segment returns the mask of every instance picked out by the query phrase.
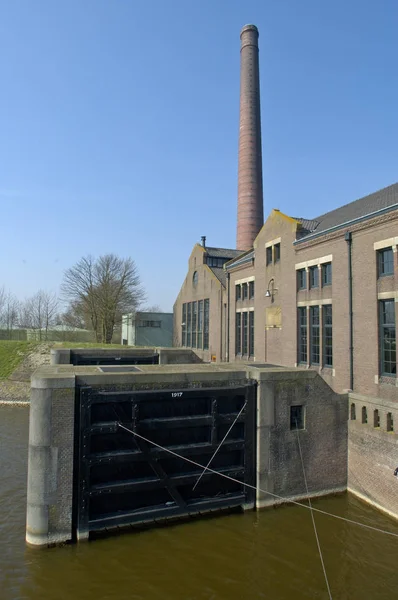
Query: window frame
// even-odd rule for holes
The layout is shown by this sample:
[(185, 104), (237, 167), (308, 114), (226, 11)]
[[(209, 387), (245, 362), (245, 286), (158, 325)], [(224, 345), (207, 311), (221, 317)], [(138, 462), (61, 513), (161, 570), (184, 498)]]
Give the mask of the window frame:
[(249, 340), (248, 339), (249, 335), (248, 324), (248, 311), (244, 311), (243, 313), (242, 311), (242, 356), (247, 356), (248, 354), (248, 344)]
[[(321, 361), (320, 350), (320, 307), (316, 305), (317, 306), (310, 306), (309, 316), (310, 334), (310, 365), (316, 366), (320, 366), (320, 359)], [(314, 322), (313, 316), (317, 315), (317, 322)], [(314, 360), (314, 356), (317, 356), (318, 360)], [(315, 348), (317, 348), (317, 353), (315, 349)]]
[(203, 336), (203, 349), (208, 351), (209, 347), (209, 321), (210, 303), (209, 299), (204, 299), (204, 315)]
[(248, 286), (247, 282), (246, 282), (242, 284), (242, 301), (244, 301), (248, 299), (248, 295), (249, 289), (248, 291)]
[(236, 302), (241, 301), (242, 297), (242, 295), (241, 284), (236, 284), (235, 287), (235, 298)]
[(324, 263), (321, 265), (322, 277), (322, 287), (326, 287), (332, 285), (332, 262), (326, 262), (328, 263)]
[(248, 356), (250, 357), (254, 357), (254, 338), (255, 334), (254, 329), (254, 311), (249, 311), (249, 341)]
[(254, 298), (255, 282), (254, 280), (249, 282), (249, 299), (253, 299)]
[(188, 301), (187, 306), (187, 334), (186, 338), (187, 342), (187, 347), (192, 347), (191, 344), (191, 336), (192, 328), (191, 330), (192, 322), (192, 303)]
[(202, 350), (203, 346), (203, 305), (204, 301), (199, 299), (198, 304), (198, 311), (197, 332), (197, 348)]
[[(332, 303), (327, 305), (323, 305), (322, 310), (322, 358), (323, 366), (329, 368), (333, 368), (333, 312)], [(329, 316), (330, 318), (330, 323), (325, 322)], [(326, 314), (330, 308), (330, 315)], [(327, 361), (328, 357), (330, 357), (330, 362)], [(328, 345), (328, 341), (330, 338), (330, 345)], [(330, 352), (328, 351), (330, 348)]]
[[(308, 364), (308, 323), (307, 312), (308, 312), (306, 307), (297, 307), (297, 329), (298, 327), (297, 336), (297, 358), (298, 364)], [(305, 315), (305, 322), (302, 322), (300, 315)], [(305, 353), (302, 352), (303, 349)]]
[[(386, 377), (396, 377), (397, 373), (396, 366), (397, 362), (396, 353), (396, 337), (397, 339), (396, 331), (395, 308), (395, 298), (379, 300), (379, 351), (380, 375)], [(391, 337), (391, 344), (395, 344), (395, 349), (390, 349), (391, 360), (385, 361), (386, 346), (385, 345), (386, 340), (385, 333), (387, 331), (394, 334)], [(391, 323), (383, 322), (385, 313), (384, 307), (390, 302), (392, 306), (392, 313), (394, 317), (393, 321)], [(392, 371), (387, 371), (385, 367), (387, 363), (391, 364)], [(391, 359), (395, 353), (395, 362)]]
[(235, 354), (236, 356), (240, 356), (242, 352), (242, 329), (241, 331), (242, 321), (241, 312), (237, 312), (235, 315)]
[(308, 272), (309, 270), (309, 289), (314, 289), (319, 288), (319, 267), (317, 266), (310, 266)]
[(268, 266), (271, 264), (272, 264), (273, 259), (273, 255), (272, 246), (267, 246), (266, 249), (266, 266)]
[[(305, 268), (303, 269), (299, 269), (296, 271), (297, 275), (296, 274), (297, 284), (297, 289), (298, 291), (302, 291), (307, 289), (307, 272)], [(303, 282), (303, 285), (300, 284)]]
[(274, 253), (273, 251), (274, 257), (274, 264), (280, 262), (281, 256), (281, 245), (282, 244), (278, 243), (274, 245)]
[[(377, 250), (377, 272), (378, 278), (394, 275), (394, 256), (393, 247), (388, 247)], [(391, 260), (385, 260), (384, 256), (387, 253), (391, 253)], [(385, 271), (385, 265), (391, 263), (391, 271)]]
[(181, 332), (181, 341), (182, 347), (186, 347), (186, 336), (187, 316), (187, 303), (183, 303), (182, 306), (182, 311)]
[[(306, 426), (306, 422), (305, 405), (291, 405), (289, 413), (290, 425), (290, 430), (305, 430)], [(299, 419), (297, 419), (297, 412), (299, 415)], [(292, 421), (294, 416), (294, 422)]]
[(198, 317), (197, 308), (197, 301), (193, 301), (192, 304), (192, 317), (191, 338), (191, 347), (196, 349), (197, 345), (197, 315)]

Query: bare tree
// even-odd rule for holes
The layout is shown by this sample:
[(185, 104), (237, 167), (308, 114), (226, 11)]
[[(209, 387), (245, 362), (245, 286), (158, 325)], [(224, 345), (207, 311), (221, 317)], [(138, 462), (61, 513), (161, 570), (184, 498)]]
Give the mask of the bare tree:
[(58, 314), (58, 297), (53, 293), (42, 290), (39, 290), (36, 294), (21, 303), (19, 313), (19, 325), (28, 329), (32, 329), (36, 332), (36, 336), (40, 341), (44, 339), (47, 340), (49, 328), (55, 324)]
[(70, 327), (81, 329), (91, 328), (90, 324), (90, 320), (88, 315), (84, 313), (82, 302), (74, 301), (69, 304), (69, 305), (65, 312), (61, 316), (61, 323)]
[(56, 324), (58, 317), (58, 313), (59, 301), (56, 293), (46, 292), (42, 290), (37, 294), (41, 294), (42, 312), (44, 324), (45, 339), (48, 340), (48, 332), (50, 328)]
[(96, 259), (91, 256), (84, 257), (74, 266), (66, 271), (61, 289), (65, 298), (83, 315), (88, 319), (95, 334), (97, 342), (111, 343), (115, 325), (119, 324), (123, 313), (134, 311), (144, 299), (144, 293), (135, 263), (131, 258), (123, 259), (113, 254), (107, 254)]
[(18, 324), (18, 317), (19, 303), (16, 297), (10, 291), (6, 293), (4, 287), (0, 291), (0, 321), (1, 325), (7, 332), (7, 338), (10, 339), (12, 338), (12, 332)]
[(0, 288), (0, 323), (3, 324), (3, 313), (5, 303), (6, 295), (6, 294), (4, 286)]
[(141, 309), (141, 312), (162, 313), (164, 312), (160, 307), (160, 306), (156, 304), (155, 305), (151, 305)]

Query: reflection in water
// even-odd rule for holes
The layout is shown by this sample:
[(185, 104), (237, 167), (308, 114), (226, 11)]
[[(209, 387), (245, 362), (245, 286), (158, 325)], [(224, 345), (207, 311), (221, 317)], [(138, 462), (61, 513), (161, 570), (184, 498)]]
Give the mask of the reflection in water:
[[(311, 598), (328, 598), (309, 512), (298, 507), (289, 506), (273, 510), (194, 521), (185, 524), (132, 533), (84, 544), (41, 551), (26, 548), (24, 540), (28, 409), (20, 407), (0, 407), (0, 600), (132, 600), (207, 600), (262, 599), (273, 600)], [(398, 585), (398, 540), (320, 515), (315, 517), (333, 597), (340, 600), (395, 599)], [(347, 495), (315, 501), (314, 506), (398, 533), (398, 524)]]

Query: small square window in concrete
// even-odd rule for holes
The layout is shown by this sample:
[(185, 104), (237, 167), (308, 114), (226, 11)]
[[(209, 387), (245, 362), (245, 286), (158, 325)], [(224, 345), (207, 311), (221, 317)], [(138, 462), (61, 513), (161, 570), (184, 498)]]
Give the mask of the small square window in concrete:
[(290, 430), (299, 429), (305, 429), (304, 408), (302, 405), (290, 406)]
[(105, 366), (99, 367), (99, 370), (105, 373), (113, 373), (132, 372), (139, 372), (142, 370), (137, 367), (133, 366), (126, 366), (123, 365), (119, 366)]

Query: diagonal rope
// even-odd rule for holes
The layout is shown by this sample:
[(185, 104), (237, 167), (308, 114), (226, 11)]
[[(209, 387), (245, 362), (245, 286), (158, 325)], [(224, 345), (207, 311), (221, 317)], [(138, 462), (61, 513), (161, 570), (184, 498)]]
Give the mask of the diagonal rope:
[[(219, 476), (254, 490), (262, 492), (287, 503), (302, 507), (309, 510), (309, 506), (300, 502), (279, 495), (239, 480), (228, 475), (208, 468), (208, 472)], [(398, 538), (398, 533), (396, 533), (385, 530), (334, 514), (321, 509), (312, 507), (313, 511), (336, 519), (374, 531)], [(203, 464), (198, 463), (171, 450), (158, 444), (155, 442), (129, 429), (118, 422), (117, 425), (128, 432), (137, 437), (142, 439), (152, 445), (178, 458), (203, 469)]]
[(205, 473), (224, 442), (235, 424), (239, 418), (245, 408), (247, 404), (247, 401), (246, 401), (239, 412), (232, 424), (229, 428), (224, 437), (217, 448), (204, 469), (197, 480), (194, 486), (193, 485), (193, 490), (195, 490), (201, 479)]
[(297, 421), (296, 418), (296, 424), (297, 438), (304, 479), (306, 491), (308, 499), (308, 503), (310, 510), (314, 531), (319, 554), (324, 576), (328, 593), (330, 600), (333, 600), (330, 588), (325, 565), (322, 553), (318, 534), (315, 521), (311, 500), (309, 494), (308, 485), (305, 470), (302, 452)]

